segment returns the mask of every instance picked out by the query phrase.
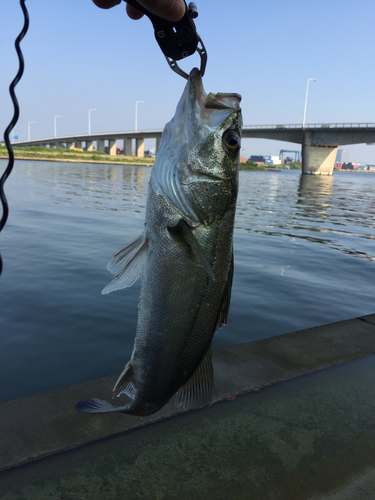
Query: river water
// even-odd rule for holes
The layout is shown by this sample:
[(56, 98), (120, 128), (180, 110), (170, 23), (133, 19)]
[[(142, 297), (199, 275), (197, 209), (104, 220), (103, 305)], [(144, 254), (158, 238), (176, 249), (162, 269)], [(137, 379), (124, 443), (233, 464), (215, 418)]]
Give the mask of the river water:
[[(131, 288), (101, 296), (101, 290), (113, 277), (105, 268), (113, 253), (140, 234), (143, 228), (148, 182), (151, 171), (149, 167), (118, 166), (19, 161), (5, 186), (10, 208), (8, 223), (0, 236), (0, 248), (5, 267), (0, 280), (0, 400), (11, 399), (122, 371), (131, 353), (136, 327), (140, 281)], [(332, 176), (301, 176), (299, 172), (242, 172), (234, 236), (235, 268), (229, 323), (215, 334), (213, 345), (214, 349), (273, 336), (375, 312), (374, 294), (375, 272), (375, 175), (368, 173), (336, 173)], [(7, 163), (0, 160), (0, 173)]]

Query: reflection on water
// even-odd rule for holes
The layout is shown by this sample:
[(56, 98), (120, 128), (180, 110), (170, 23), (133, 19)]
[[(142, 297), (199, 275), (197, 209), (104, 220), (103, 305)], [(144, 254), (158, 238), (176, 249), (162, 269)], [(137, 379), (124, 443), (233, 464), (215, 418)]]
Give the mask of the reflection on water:
[[(122, 371), (131, 354), (136, 326), (140, 281), (131, 288), (103, 296), (100, 291), (113, 278), (105, 268), (113, 253), (138, 236), (143, 229), (148, 183), (151, 169), (147, 167), (51, 163), (19, 161), (7, 182), (6, 191), (10, 206), (10, 217), (0, 240), (4, 269), (0, 282), (0, 401)], [(281, 334), (374, 312), (373, 290), (374, 272), (375, 174), (336, 174), (332, 176), (302, 176), (297, 172), (240, 172), (240, 187), (234, 237), (235, 271), (228, 325), (215, 334), (213, 345), (214, 349)]]
[(25, 171), (32, 189), (41, 194), (45, 192), (49, 194), (48, 203), (58, 203), (73, 202), (77, 206), (86, 206), (96, 205), (98, 209), (109, 210), (122, 210), (137, 207), (137, 212), (144, 212), (147, 193), (147, 185), (151, 169), (147, 167), (137, 166), (122, 167), (103, 165), (93, 165), (79, 164), (66, 164), (51, 162), (36, 170), (33, 162), (28, 162)]
[(276, 178), (276, 174), (263, 174), (274, 177), (264, 184), (255, 179), (244, 172), (242, 174), (236, 224), (236, 228), (266, 235), (277, 235), (305, 239), (312, 242), (327, 245), (331, 248), (360, 257), (375, 258), (375, 250), (371, 250), (371, 255), (361, 249), (361, 245), (353, 245), (353, 237), (370, 240), (374, 239), (375, 217), (375, 179), (372, 175), (360, 174), (354, 179), (341, 174), (330, 176), (299, 175), (296, 191), (296, 177), (291, 173), (283, 173)]
[(316, 213), (316, 217), (324, 219), (329, 217), (330, 206), (332, 201), (332, 196), (334, 177), (328, 175), (326, 179), (321, 176), (311, 175), (301, 175), (299, 180), (298, 197), (297, 204), (306, 209), (306, 216), (309, 217), (314, 213)]

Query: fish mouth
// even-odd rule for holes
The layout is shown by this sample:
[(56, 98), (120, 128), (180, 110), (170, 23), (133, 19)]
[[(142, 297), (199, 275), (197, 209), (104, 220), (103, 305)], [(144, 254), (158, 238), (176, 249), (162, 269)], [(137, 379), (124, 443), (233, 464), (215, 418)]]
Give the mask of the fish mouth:
[[(212, 110), (221, 110), (226, 111), (228, 117), (233, 111), (240, 111), (241, 96), (236, 93), (224, 93), (220, 92), (215, 94), (211, 93), (206, 94), (206, 93), (203, 87), (202, 77), (198, 68), (194, 68), (189, 75), (190, 92), (195, 98), (203, 115), (201, 118), (208, 120), (209, 115), (213, 115)], [(215, 113), (215, 114), (220, 120), (222, 115)], [(218, 122), (217, 118), (214, 122)]]

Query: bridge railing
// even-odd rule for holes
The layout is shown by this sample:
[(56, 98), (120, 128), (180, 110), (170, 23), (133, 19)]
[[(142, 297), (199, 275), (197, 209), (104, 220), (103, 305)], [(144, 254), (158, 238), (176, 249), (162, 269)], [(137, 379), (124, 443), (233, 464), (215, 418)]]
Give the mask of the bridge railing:
[[(326, 123), (324, 124), (305, 124), (304, 128), (308, 129), (315, 128), (313, 129), (328, 128), (375, 128), (375, 123)], [(299, 124), (272, 125), (249, 125), (242, 127), (245, 129), (297, 129), (301, 129), (303, 124)]]

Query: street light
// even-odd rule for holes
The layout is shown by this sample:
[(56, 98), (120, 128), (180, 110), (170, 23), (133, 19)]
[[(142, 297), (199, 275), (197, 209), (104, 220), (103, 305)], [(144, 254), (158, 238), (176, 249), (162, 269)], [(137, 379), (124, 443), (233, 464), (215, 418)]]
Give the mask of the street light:
[(311, 81), (317, 81), (317, 79), (309, 78), (307, 82), (306, 94), (305, 101), (304, 111), (302, 127), (303, 129), (305, 125), (305, 123), (306, 110), (307, 104), (308, 93), (309, 83)]
[(145, 103), (145, 101), (136, 101), (135, 106), (135, 131), (137, 131), (137, 107), (138, 103)]
[(88, 114), (89, 118), (88, 121), (89, 129), (88, 127), (89, 131), (89, 136), (91, 133), (91, 111), (97, 111), (97, 109), (90, 109)]
[(30, 124), (32, 123), (36, 123), (35, 121), (32, 121), (28, 122), (28, 141), (30, 141)]
[(54, 135), (55, 139), (57, 137), (56, 130), (56, 118), (63, 117), (59, 115), (56, 115), (54, 118)]

